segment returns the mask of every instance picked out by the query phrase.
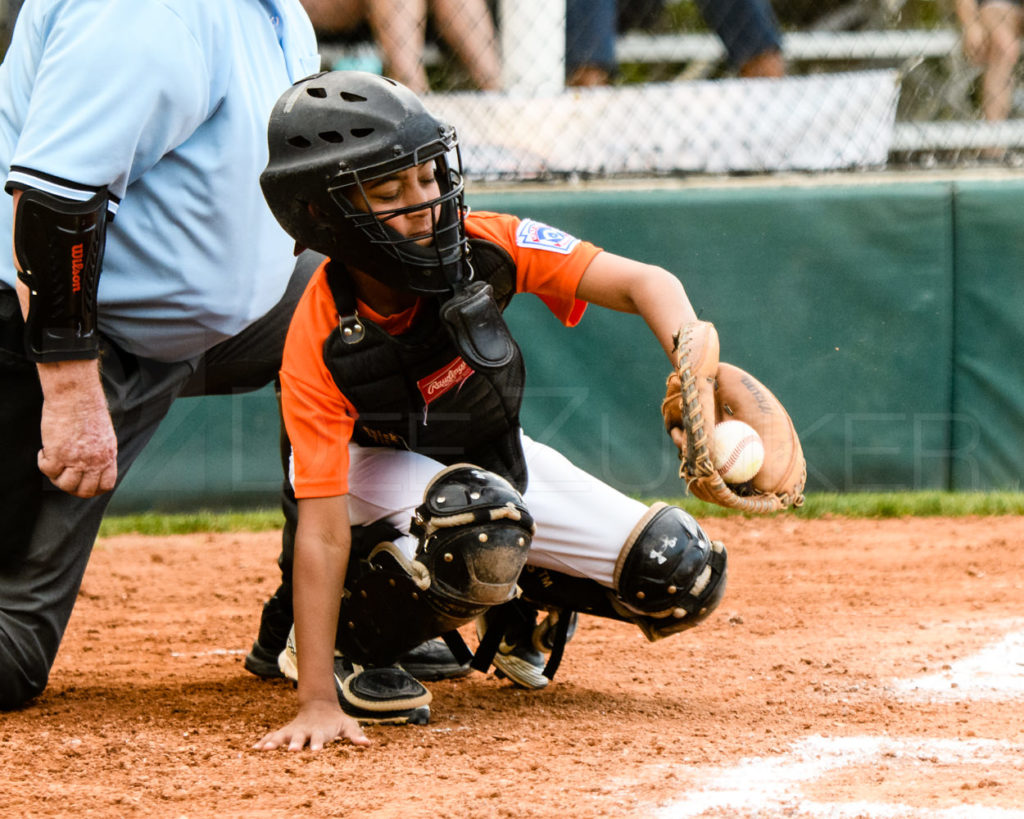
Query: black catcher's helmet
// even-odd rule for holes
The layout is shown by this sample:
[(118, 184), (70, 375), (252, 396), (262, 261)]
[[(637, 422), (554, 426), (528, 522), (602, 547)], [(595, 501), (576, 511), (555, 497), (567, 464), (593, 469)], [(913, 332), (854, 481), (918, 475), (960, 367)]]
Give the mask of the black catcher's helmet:
[[(299, 244), (348, 263), (388, 285), (425, 294), (451, 292), (453, 284), (462, 278), (462, 262), (466, 246), (462, 171), (455, 130), (432, 115), (413, 92), (393, 80), (363, 71), (334, 71), (313, 75), (298, 82), (280, 97), (272, 111), (268, 128), (269, 162), (260, 179), (264, 195), (277, 220)], [(417, 208), (433, 207), (433, 244), (424, 247), (395, 231), (386, 220), (409, 209), (373, 214), (355, 208), (345, 194), (346, 189), (432, 160), (441, 195)], [(455, 167), (448, 161), (454, 151)]]

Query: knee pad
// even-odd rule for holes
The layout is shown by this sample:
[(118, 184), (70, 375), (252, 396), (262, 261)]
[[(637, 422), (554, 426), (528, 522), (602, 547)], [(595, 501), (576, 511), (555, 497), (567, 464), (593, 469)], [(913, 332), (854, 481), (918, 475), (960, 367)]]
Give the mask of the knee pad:
[(658, 503), (653, 505), (638, 523), (624, 545), (617, 562), (614, 575), (616, 608), (636, 623), (651, 641), (696, 626), (717, 607), (725, 591), (727, 554), (723, 543), (711, 541), (695, 519), (680, 508)]
[(443, 470), (431, 481), (424, 494), (424, 502), (416, 509), (411, 530), (420, 540), (415, 557), (411, 561), (388, 539), (373, 544), (365, 558), (351, 561), (338, 623), (337, 646), (348, 658), (362, 664), (387, 664), (422, 642), (471, 621), (487, 609), (512, 599), (532, 541), (534, 524), (518, 492), (500, 476), (471, 466), (460, 465)]
[(507, 480), (496, 474), (467, 464), (458, 464), (442, 471), (427, 485), (423, 502), (415, 511), (411, 532), (420, 539), (416, 560), (427, 568), (431, 581), (432, 599), (445, 610), (475, 610), (474, 616), (484, 609), (507, 602), (515, 597), (517, 581), (525, 563), (534, 532), (534, 523), (519, 492)]

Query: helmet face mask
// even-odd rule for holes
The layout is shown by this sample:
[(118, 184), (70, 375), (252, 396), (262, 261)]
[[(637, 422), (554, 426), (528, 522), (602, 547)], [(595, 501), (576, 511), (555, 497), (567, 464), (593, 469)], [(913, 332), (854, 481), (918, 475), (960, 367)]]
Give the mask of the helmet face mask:
[[(464, 190), (456, 130), (433, 116), (413, 92), (392, 80), (365, 72), (336, 71), (315, 75), (297, 83), (279, 99), (271, 115), (268, 131), (269, 162), (260, 179), (264, 195), (278, 221), (300, 245), (316, 250), (396, 288), (427, 294), (449, 294), (469, 269), (463, 262), (466, 250)], [(431, 162), (440, 193), (432, 200), (402, 208), (372, 212), (365, 187), (373, 181)], [(421, 244), (425, 235), (405, 236), (388, 224), (397, 217), (429, 207), (431, 214), (430, 242)]]
[[(399, 169), (391, 168), (384, 174), (368, 174), (358, 171), (343, 175), (349, 184), (331, 185), (328, 190), (335, 205), (352, 230), (360, 232), (365, 242), (374, 247), (379, 255), (390, 259), (393, 272), (386, 277), (393, 279), (398, 271), (397, 280), (409, 283), (408, 288), (421, 292), (445, 292), (462, 278), (462, 262), (466, 241), (464, 226), (464, 188), (456, 146), (456, 168), (449, 165), (447, 153), (427, 161), (433, 163), (433, 174), (438, 186), (438, 195), (422, 202), (391, 208), (372, 207), (366, 187), (374, 181), (425, 163), (413, 163)], [(397, 230), (391, 223), (400, 217), (426, 210), (430, 215), (430, 226), (427, 231), (410, 234)], [(440, 279), (435, 275), (438, 270), (445, 274)], [(370, 271), (365, 271), (378, 278), (385, 278)]]

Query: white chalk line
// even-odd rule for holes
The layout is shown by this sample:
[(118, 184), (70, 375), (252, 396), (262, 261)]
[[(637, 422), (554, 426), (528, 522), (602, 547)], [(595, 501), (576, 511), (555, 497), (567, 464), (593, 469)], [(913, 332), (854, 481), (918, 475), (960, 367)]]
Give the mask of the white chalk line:
[(208, 651), (196, 652), (178, 652), (172, 651), (171, 656), (175, 658), (196, 658), (208, 656), (219, 656), (242, 655), (249, 653), (244, 649), (213, 649)]
[(661, 819), (683, 819), (700, 816), (708, 811), (746, 811), (763, 819), (786, 816), (889, 819), (896, 817), (928, 817), (932, 819), (1024, 819), (1024, 810), (959, 805), (954, 808), (924, 810), (919, 807), (865, 801), (825, 804), (801, 796), (801, 786), (840, 768), (883, 758), (887, 767), (902, 761), (916, 762), (926, 758), (931, 762), (983, 765), (1019, 763), (1024, 753), (1024, 746), (992, 740), (906, 739), (883, 737), (829, 737), (814, 735), (797, 741), (784, 756), (747, 758), (731, 768), (718, 770), (701, 789), (690, 793), (657, 815)]
[[(802, 797), (802, 786), (834, 770), (884, 757), (885, 764), (891, 766), (894, 759), (916, 764), (918, 760), (978, 766), (1009, 764), (1020, 769), (1024, 746), (996, 740), (916, 739), (865, 736), (857, 737), (828, 737), (816, 735), (796, 741), (785, 755), (748, 758), (731, 767), (712, 772), (707, 783), (657, 814), (658, 819), (684, 819), (710, 812), (719, 817), (726, 811), (746, 811), (762, 819), (777, 817), (812, 817), (816, 819), (904, 819), (1024, 819), (1024, 810), (965, 805), (941, 809), (924, 809), (909, 805), (874, 802), (823, 803)], [(1000, 699), (1015, 700), (1024, 696), (1024, 631), (1011, 633), (975, 654), (952, 663), (940, 673), (894, 682), (893, 690), (906, 699), (923, 698), (930, 700)]]
[(953, 663), (941, 672), (907, 680), (897, 680), (894, 685), (895, 692), (902, 695), (926, 695), (933, 700), (958, 700), (971, 699), (1004, 700), (1024, 697), (1024, 631), (1009, 634), (976, 654)]

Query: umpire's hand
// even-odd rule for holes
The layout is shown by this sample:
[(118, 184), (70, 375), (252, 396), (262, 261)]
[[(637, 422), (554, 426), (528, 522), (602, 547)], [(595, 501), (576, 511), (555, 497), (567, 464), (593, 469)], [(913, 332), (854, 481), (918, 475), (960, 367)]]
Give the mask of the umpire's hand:
[(57, 362), (37, 365), (44, 399), (41, 422), (42, 447), (38, 456), (38, 468), (61, 490), (81, 498), (90, 498), (111, 490), (115, 485), (117, 474), (117, 442), (99, 375), (98, 362), (94, 360)]

